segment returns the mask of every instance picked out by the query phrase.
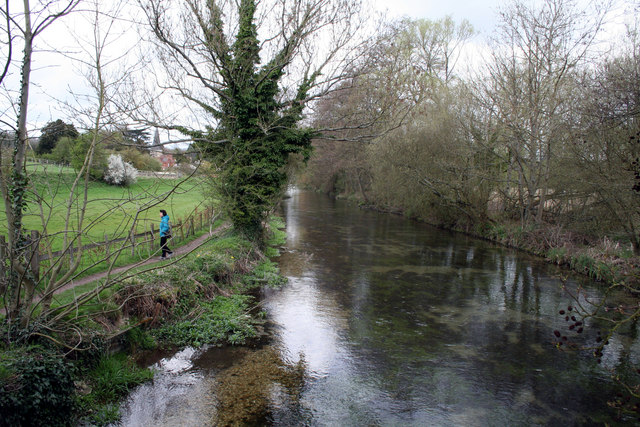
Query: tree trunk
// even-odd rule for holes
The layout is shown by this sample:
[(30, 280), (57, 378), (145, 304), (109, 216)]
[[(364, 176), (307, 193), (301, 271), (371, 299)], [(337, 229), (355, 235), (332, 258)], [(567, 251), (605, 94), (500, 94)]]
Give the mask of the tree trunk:
[[(31, 25), (29, 0), (24, 0), (24, 48), (22, 64), (20, 96), (17, 127), (17, 133), (13, 155), (11, 180), (8, 190), (4, 195), (5, 201), (5, 209), (8, 221), (8, 253), (11, 269), (9, 280), (9, 288), (12, 289), (10, 305), (9, 319), (20, 315), (27, 316), (26, 310), (20, 310), (25, 305), (31, 301), (21, 301), (22, 289), (22, 283), (26, 278), (26, 268), (22, 263), (22, 259), (25, 252), (25, 245), (21, 245), (23, 208), (26, 202), (24, 197), (27, 187), (27, 179), (25, 167), (25, 157), (28, 140), (26, 125), (27, 119), (33, 37)], [(19, 322), (22, 324), (27, 320), (23, 319)]]

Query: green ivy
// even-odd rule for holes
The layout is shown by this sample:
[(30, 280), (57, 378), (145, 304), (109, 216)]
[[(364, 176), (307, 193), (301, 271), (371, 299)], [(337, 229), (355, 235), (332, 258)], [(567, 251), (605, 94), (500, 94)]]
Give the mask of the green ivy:
[[(309, 157), (314, 130), (296, 126), (303, 117), (302, 112), (308, 91), (317, 75), (308, 76), (300, 86), (294, 100), (288, 103), (279, 102), (280, 89), (279, 83), (284, 75), (284, 70), (299, 35), (294, 34), (286, 45), (266, 64), (260, 67), (260, 46), (254, 21), (256, 5), (254, 0), (241, 0), (239, 10), (239, 28), (229, 52), (220, 53), (218, 60), (223, 64), (225, 88), (219, 96), (220, 109), (208, 109), (219, 123), (215, 130), (209, 129), (205, 132), (184, 131), (199, 140), (198, 146), (207, 158), (217, 165), (215, 185), (217, 193), (235, 228), (252, 240), (263, 244), (263, 224), (272, 208), (280, 197), (288, 182), (287, 165), (291, 154), (300, 153), (306, 161)], [(217, 37), (216, 31), (222, 31), (221, 14), (214, 12), (211, 39)]]
[(20, 348), (0, 353), (0, 372), (2, 372), (0, 386), (0, 425), (15, 426), (66, 426), (72, 424), (72, 414), (75, 406), (74, 401), (75, 389), (70, 365), (58, 354), (50, 352), (42, 348)]

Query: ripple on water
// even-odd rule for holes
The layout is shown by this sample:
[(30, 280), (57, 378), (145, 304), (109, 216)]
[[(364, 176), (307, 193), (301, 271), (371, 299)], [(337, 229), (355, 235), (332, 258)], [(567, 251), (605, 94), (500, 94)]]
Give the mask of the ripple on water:
[(193, 370), (193, 359), (199, 352), (189, 347), (169, 357), (162, 359), (151, 367), (155, 372), (154, 380), (142, 385), (132, 392), (122, 407), (122, 417), (120, 425), (131, 427), (196, 426), (209, 425), (216, 415), (215, 400), (213, 392), (214, 378), (204, 375), (203, 371)]

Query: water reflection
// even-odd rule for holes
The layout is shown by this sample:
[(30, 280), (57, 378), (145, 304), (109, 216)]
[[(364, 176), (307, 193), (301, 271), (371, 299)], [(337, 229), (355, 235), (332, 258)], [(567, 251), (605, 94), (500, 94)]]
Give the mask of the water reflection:
[[(552, 330), (566, 326), (557, 312), (569, 302), (556, 275), (563, 272), (509, 250), (439, 230), (398, 217), (373, 213), (313, 193), (294, 192), (284, 205), (288, 233), (287, 252), (280, 258), (281, 271), (290, 278), (286, 289), (267, 292), (267, 308), (278, 328), (277, 337), (286, 356), (294, 361), (303, 354), (312, 376), (301, 400), (314, 425), (511, 425), (588, 423), (611, 419), (615, 414), (606, 407), (606, 394), (612, 387), (608, 371), (586, 355), (561, 353), (553, 349)], [(610, 367), (625, 353), (637, 356), (637, 339), (625, 337), (626, 346), (611, 345), (603, 362)], [(595, 329), (586, 325), (584, 340), (594, 339)], [(587, 285), (589, 298), (598, 299), (598, 290)], [(285, 415), (276, 411), (274, 421)]]

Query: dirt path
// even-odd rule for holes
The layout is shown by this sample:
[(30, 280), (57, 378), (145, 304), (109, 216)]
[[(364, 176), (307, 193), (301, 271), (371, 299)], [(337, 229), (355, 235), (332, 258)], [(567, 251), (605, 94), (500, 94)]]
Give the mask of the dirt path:
[[(168, 260), (161, 260), (159, 255), (142, 262), (134, 263), (128, 265), (115, 268), (110, 272), (111, 276), (115, 276), (132, 268), (154, 264), (164, 263), (168, 264), (178, 259), (181, 255), (185, 255), (197, 248), (210, 238), (221, 233), (231, 226), (228, 224), (224, 224), (214, 229), (211, 233), (205, 234), (183, 246), (173, 248), (173, 256)], [(103, 278), (107, 276), (107, 271), (102, 272), (71, 281), (55, 291), (54, 295)], [(4, 316), (6, 313), (5, 307), (0, 307), (0, 315)]]
[[(175, 260), (181, 256), (189, 253), (204, 243), (205, 241), (214, 236), (229, 228), (229, 224), (223, 224), (212, 231), (203, 235), (183, 246), (173, 248), (173, 256), (168, 260), (161, 260), (159, 256), (153, 257), (145, 261), (131, 264), (115, 268), (110, 272), (111, 276), (114, 276), (126, 271), (133, 267), (137, 267), (160, 263), (168, 263)], [(54, 294), (58, 294), (68, 290), (103, 278), (107, 276), (107, 271), (106, 271), (83, 277), (79, 279), (71, 281), (55, 291)]]

